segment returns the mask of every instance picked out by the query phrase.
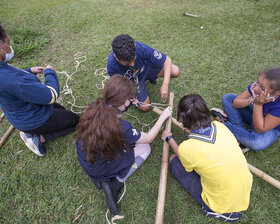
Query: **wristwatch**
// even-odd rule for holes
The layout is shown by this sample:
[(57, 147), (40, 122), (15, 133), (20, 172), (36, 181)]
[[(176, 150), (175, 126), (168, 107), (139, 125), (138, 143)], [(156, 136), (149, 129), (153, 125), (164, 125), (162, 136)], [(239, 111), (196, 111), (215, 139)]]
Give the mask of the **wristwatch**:
[(174, 137), (171, 135), (169, 136), (167, 136), (165, 140), (166, 142), (170, 142), (168, 141)]

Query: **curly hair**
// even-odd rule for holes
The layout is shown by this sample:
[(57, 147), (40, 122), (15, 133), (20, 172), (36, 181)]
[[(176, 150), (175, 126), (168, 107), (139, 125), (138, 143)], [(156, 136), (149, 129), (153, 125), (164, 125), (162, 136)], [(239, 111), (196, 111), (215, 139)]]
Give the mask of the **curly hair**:
[(98, 157), (110, 159), (117, 158), (121, 149), (126, 147), (123, 138), (123, 132), (116, 108), (124, 104), (126, 100), (134, 97), (136, 92), (136, 87), (130, 80), (120, 75), (114, 75), (107, 82), (103, 90), (103, 97), (98, 99), (85, 109), (76, 128), (77, 132), (76, 137), (81, 139), (79, 147), (83, 150), (88, 150), (87, 159), (93, 164), (98, 158)]
[(188, 128), (190, 130), (195, 130), (209, 126), (211, 122), (210, 112), (201, 96), (200, 96), (196, 94), (189, 94), (181, 98), (179, 102), (178, 107), (177, 119), (182, 122), (184, 127)]
[(134, 60), (136, 53), (136, 49), (134, 41), (129, 35), (125, 34), (122, 34), (116, 37), (115, 37), (112, 43), (112, 48), (115, 55), (120, 61), (129, 62), (130, 62), (133, 60)]
[(272, 88), (274, 90), (279, 91), (280, 89), (280, 67), (276, 68), (269, 69), (265, 71), (261, 72), (260, 76), (263, 75), (265, 79), (269, 80), (271, 82), (270, 84), (270, 88)]

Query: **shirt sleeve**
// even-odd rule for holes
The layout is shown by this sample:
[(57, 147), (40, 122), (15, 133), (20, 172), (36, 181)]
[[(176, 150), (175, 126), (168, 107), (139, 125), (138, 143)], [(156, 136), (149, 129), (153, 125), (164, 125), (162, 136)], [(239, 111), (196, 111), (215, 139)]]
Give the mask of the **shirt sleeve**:
[(136, 47), (144, 59), (145, 58), (148, 62), (148, 63), (152, 65), (152, 66), (159, 67), (163, 66), (164, 63), (166, 59), (166, 55), (161, 52), (154, 49), (142, 43), (135, 41), (136, 45)]
[(107, 62), (107, 72), (110, 77), (111, 77), (116, 74), (117, 74), (121, 73), (117, 70), (119, 70), (118, 68), (118, 64), (114, 56), (114, 54), (112, 51), (111, 53), (108, 57)]
[(31, 67), (28, 68), (22, 70), (24, 70), (25, 71), (32, 74), (36, 75), (38, 74), (36, 74), (31, 71)]
[(124, 133), (123, 131), (124, 140), (126, 144), (133, 144), (139, 140), (141, 136), (141, 132), (140, 132), (132, 126), (129, 122), (122, 120), (121, 119), (121, 123), (123, 128)]
[(252, 96), (251, 87), (253, 83), (249, 85), (248, 87), (248, 91)]
[[(45, 84), (43, 84), (39, 81), (36, 80), (32, 78), (30, 79), (26, 79), (21, 83), (20, 88), (20, 95), (21, 99), (27, 102), (39, 104), (53, 104), (58, 99), (59, 95), (59, 82), (56, 73), (51, 69), (45, 69), (44, 73), (45, 75)], [(37, 78), (36, 76), (33, 78)]]

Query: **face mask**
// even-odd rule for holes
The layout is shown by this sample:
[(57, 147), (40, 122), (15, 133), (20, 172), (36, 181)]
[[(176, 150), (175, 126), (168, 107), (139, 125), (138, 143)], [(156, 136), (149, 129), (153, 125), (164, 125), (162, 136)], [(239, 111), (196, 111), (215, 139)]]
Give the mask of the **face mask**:
[(12, 47), (13, 46), (10, 46), (2, 41), (0, 41), (11, 49), (11, 53), (7, 53), (2, 49), (1, 49), (6, 55), (4, 62), (7, 62), (11, 60), (14, 56), (14, 51)]
[(122, 112), (125, 112), (131, 107), (132, 103), (133, 102), (129, 101), (129, 105), (128, 106), (124, 105), (125, 107), (124, 111)]
[(4, 61), (4, 62), (8, 62), (9, 61), (14, 57), (14, 51), (12, 47), (13, 46), (9, 46), (11, 50), (11, 53), (7, 54), (9, 53), (6, 53), (6, 57)]

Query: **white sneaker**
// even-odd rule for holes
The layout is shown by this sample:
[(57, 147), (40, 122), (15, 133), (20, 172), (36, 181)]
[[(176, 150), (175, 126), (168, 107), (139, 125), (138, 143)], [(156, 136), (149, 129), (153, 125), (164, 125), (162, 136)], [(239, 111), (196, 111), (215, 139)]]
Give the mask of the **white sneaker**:
[(32, 137), (32, 135), (21, 131), (19, 133), (21, 138), (24, 142), (26, 145), (26, 141), (27, 139)]
[(32, 136), (31, 138), (27, 138), (26, 141), (26, 146), (33, 152), (37, 155), (41, 157), (41, 156), (45, 156), (43, 155), (47, 152), (46, 151), (44, 147), (44, 144), (40, 142), (40, 136)]

